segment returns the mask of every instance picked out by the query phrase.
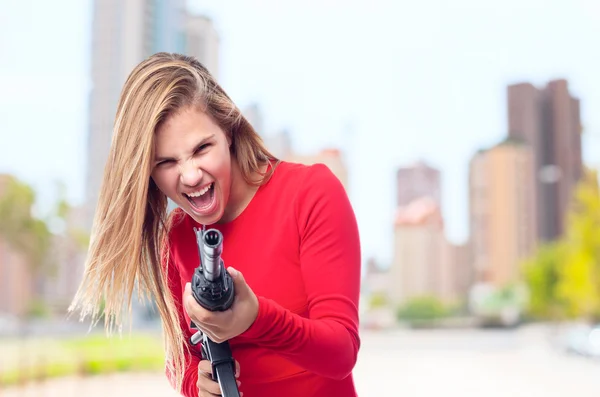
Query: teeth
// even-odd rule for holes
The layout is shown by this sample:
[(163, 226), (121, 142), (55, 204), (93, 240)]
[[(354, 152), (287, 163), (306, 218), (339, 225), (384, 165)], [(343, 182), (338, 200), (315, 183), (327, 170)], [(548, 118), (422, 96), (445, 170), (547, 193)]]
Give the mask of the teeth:
[(199, 191), (187, 194), (190, 197), (198, 197), (203, 195), (204, 194), (211, 188), (212, 184), (213, 183), (211, 183), (203, 189)]

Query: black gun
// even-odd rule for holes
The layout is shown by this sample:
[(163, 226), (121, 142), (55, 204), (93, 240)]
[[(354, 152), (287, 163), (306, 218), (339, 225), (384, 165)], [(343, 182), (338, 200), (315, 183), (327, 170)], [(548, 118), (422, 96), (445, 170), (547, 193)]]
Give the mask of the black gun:
[[(191, 285), (192, 293), (197, 302), (206, 309), (212, 311), (225, 311), (233, 304), (234, 296), (234, 287), (232, 278), (225, 269), (221, 256), (223, 245), (223, 236), (217, 229), (201, 230), (194, 228), (199, 253), (200, 265), (195, 269)], [(203, 359), (208, 359), (212, 366), (212, 376), (219, 384), (223, 397), (240, 397), (235, 377), (235, 363), (228, 341), (217, 343), (209, 339), (202, 331), (198, 330), (190, 339), (190, 344), (195, 345), (201, 342), (202, 354)], [(191, 327), (197, 329), (196, 325), (192, 322)]]

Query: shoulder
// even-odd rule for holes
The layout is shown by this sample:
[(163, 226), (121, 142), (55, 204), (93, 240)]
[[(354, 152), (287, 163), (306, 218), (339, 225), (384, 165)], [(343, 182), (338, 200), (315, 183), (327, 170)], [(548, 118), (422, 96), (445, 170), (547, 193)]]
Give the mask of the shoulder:
[(347, 194), (345, 188), (340, 180), (326, 164), (319, 163), (306, 166), (303, 170), (301, 183), (298, 192), (303, 202), (308, 203), (319, 201), (337, 201), (341, 199), (347, 199)]
[(357, 249), (353, 251), (359, 257), (360, 243), (356, 216), (348, 195), (342, 182), (328, 166), (320, 163), (297, 168), (298, 180), (298, 186), (294, 188), (295, 194), (293, 202), (296, 225), (300, 239), (300, 251), (306, 253), (316, 249), (319, 253), (333, 252), (343, 246), (346, 251)]
[(340, 212), (350, 216), (353, 212), (349, 198), (342, 182), (327, 165), (320, 163), (308, 165), (293, 163), (284, 163), (279, 179), (286, 179), (285, 183), (290, 189), (280, 189), (282, 197), (286, 195), (285, 191), (293, 192), (292, 200), (299, 225), (306, 225), (314, 221), (319, 217), (328, 216), (332, 213)]
[(311, 193), (312, 189), (317, 188), (325, 191), (330, 189), (343, 188), (342, 184), (338, 177), (331, 171), (329, 167), (322, 163), (317, 163), (308, 165), (300, 163), (283, 161), (278, 164), (274, 176), (278, 183), (293, 186), (296, 191), (300, 192)]

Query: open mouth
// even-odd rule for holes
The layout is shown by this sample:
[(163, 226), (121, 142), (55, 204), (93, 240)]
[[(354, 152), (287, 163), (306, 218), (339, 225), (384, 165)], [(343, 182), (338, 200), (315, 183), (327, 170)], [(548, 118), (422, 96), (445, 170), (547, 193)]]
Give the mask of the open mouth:
[(214, 188), (214, 182), (209, 185), (197, 191), (188, 194), (184, 192), (184, 195), (188, 200), (193, 208), (196, 212), (201, 213), (209, 211), (214, 203), (215, 199)]

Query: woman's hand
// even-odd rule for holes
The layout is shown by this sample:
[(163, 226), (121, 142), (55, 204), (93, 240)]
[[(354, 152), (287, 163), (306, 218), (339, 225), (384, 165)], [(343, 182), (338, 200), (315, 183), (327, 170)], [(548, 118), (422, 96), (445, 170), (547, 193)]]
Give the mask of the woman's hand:
[[(201, 360), (198, 365), (198, 380), (197, 385), (199, 393), (199, 397), (207, 397), (222, 396), (221, 391), (218, 383), (212, 379), (212, 366), (209, 360)], [(239, 376), (240, 369), (239, 364), (236, 360), (235, 362), (236, 370), (235, 374), (238, 390), (240, 386), (240, 382), (237, 379)], [(240, 397), (243, 395), (240, 391)]]
[(200, 306), (192, 295), (190, 283), (186, 284), (185, 290), (183, 296), (183, 304), (186, 311), (190, 318), (198, 328), (208, 336), (213, 342), (220, 343), (233, 338), (246, 331), (252, 324), (255, 320), (258, 314), (258, 299), (249, 286), (247, 285), (241, 272), (240, 272), (231, 267), (227, 269), (233, 280), (235, 292), (234, 302), (228, 310), (221, 312), (214, 312), (207, 310)]

